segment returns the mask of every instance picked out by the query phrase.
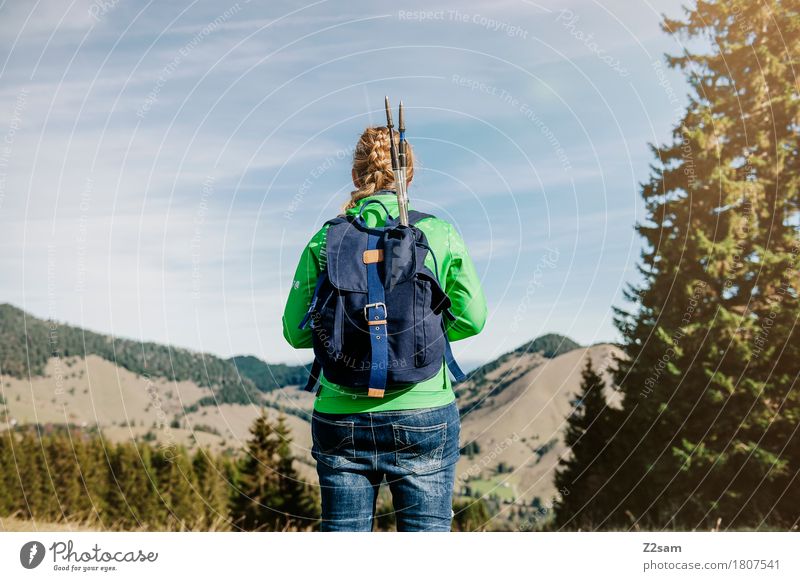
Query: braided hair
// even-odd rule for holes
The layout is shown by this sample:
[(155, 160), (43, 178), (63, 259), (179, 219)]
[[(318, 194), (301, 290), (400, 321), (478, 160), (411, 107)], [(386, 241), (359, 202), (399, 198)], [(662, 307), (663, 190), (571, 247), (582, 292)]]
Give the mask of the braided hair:
[[(350, 199), (344, 207), (345, 210), (355, 207), (360, 200), (369, 196), (382, 189), (395, 189), (395, 179), (392, 169), (389, 142), (389, 135), (387, 127), (381, 127), (369, 126), (362, 134), (356, 146), (353, 157), (353, 168), (355, 175), (355, 184), (357, 189), (351, 192)], [(407, 143), (406, 152), (406, 178), (409, 183), (413, 177), (414, 167), (414, 158), (412, 146)], [(398, 132), (394, 132), (395, 143), (399, 144)]]

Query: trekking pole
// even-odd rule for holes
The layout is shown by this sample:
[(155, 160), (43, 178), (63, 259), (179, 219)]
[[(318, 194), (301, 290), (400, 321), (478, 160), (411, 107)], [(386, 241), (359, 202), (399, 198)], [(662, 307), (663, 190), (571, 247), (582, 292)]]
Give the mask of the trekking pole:
[[(399, 179), (398, 196), (400, 196), (399, 205), (400, 222), (404, 225), (408, 225), (408, 205), (407, 182), (407, 162), (405, 133), (404, 112), (402, 100), (400, 101), (398, 119), (399, 117), (399, 150), (398, 154), (399, 172)], [(402, 195), (399, 194), (402, 190)]]
[(385, 106), (387, 121), (387, 127), (389, 135), (391, 163), (396, 182), (396, 193), (398, 201), (399, 215), (400, 224), (408, 226), (408, 220), (407, 199), (405, 191), (404, 174), (401, 176), (401, 168), (397, 148), (394, 139), (393, 123), (388, 96), (385, 96)]

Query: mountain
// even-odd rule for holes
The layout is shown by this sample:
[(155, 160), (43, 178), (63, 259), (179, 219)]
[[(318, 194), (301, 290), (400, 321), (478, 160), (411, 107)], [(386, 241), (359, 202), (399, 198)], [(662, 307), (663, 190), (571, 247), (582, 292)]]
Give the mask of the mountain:
[[(506, 503), (501, 505), (501, 511), (508, 512), (517, 505), (545, 506), (556, 493), (553, 477), (559, 458), (568, 451), (563, 438), (567, 418), (572, 411), (572, 402), (580, 387), (581, 373), (586, 358), (590, 357), (607, 384), (605, 395), (609, 406), (620, 407), (621, 397), (613, 386), (610, 371), (614, 366), (615, 357), (622, 357), (621, 349), (609, 344), (570, 348), (576, 344), (565, 337), (559, 348), (532, 351), (535, 341), (502, 356), (479, 370), (456, 388), (462, 420), (461, 442), (463, 453), (457, 467), (458, 480), (457, 487), (462, 494), (494, 497)], [(545, 343), (553, 346), (552, 335)]]
[(61, 323), (39, 319), (9, 304), (0, 304), (0, 368), (3, 374), (18, 378), (43, 375), (49, 359), (56, 354), (64, 358), (95, 355), (136, 374), (181, 381), (191, 381), (199, 386), (212, 388), (215, 397), (206, 403), (245, 403), (255, 396), (255, 390), (265, 392), (288, 385), (297, 385), (305, 382), (309, 366), (292, 366), (281, 364), (269, 364), (253, 356), (236, 356), (226, 360), (213, 355), (159, 344), (112, 337)]
[(569, 338), (555, 333), (551, 333), (539, 337), (529, 342), (522, 345), (512, 352), (513, 354), (539, 353), (546, 358), (551, 359), (574, 350), (580, 348), (580, 344)]
[[(315, 483), (316, 475), (310, 453), (311, 441), (309, 419), (315, 396), (296, 387), (306, 382), (307, 367), (268, 364), (253, 356), (238, 356), (228, 359), (169, 346), (112, 337), (68, 325), (38, 319), (13, 306), (0, 304), (0, 427), (21, 424), (70, 424), (100, 429), (109, 440), (151, 440), (163, 444), (181, 444), (191, 448), (201, 446), (238, 455), (243, 450), (251, 424), (265, 406), (272, 417), (284, 410), (293, 436), (293, 449), (303, 478)], [(568, 452), (562, 439), (573, 398), (578, 391), (584, 359), (588, 356), (611, 385), (609, 372), (621, 351), (608, 343), (584, 347), (563, 335), (549, 334), (532, 340), (471, 372), (467, 381), (455, 386), (462, 422), (461, 438), (462, 456), (457, 467), (457, 493), (464, 496), (493, 498), (500, 518), (524, 504), (527, 508), (545, 505), (554, 495), (553, 475), (560, 456)], [(614, 388), (607, 388), (608, 405), (619, 406), (620, 396)]]
[(218, 403), (245, 403), (257, 397), (259, 391), (250, 379), (241, 377), (232, 363), (213, 355), (153, 343), (113, 337), (57, 322), (39, 319), (9, 304), (1, 304), (0, 309), (0, 368), (3, 374), (18, 378), (43, 375), (49, 360), (54, 356), (63, 358), (96, 356), (137, 375), (168, 379), (176, 382), (189, 381), (212, 392), (198, 401), (200, 405)]
[[(460, 385), (458, 390), (461, 395), (460, 405), (462, 412), (469, 411), (469, 402), (478, 402), (482, 401), (481, 394), (487, 390), (496, 395), (512, 383), (529, 368), (539, 365), (547, 359), (551, 359), (579, 348), (579, 344), (570, 338), (560, 335), (551, 333), (539, 337), (522, 345), (516, 349), (499, 357), (495, 360), (479, 367), (469, 374), (469, 380)], [(501, 367), (506, 369), (509, 373), (501, 374), (494, 373)]]

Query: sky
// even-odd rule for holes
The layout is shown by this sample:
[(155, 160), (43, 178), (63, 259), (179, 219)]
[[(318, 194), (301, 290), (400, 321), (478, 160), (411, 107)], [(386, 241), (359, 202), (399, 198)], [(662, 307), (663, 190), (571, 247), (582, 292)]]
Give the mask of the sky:
[(364, 126), (384, 124), (383, 96), (405, 101), (407, 134), (418, 161), (409, 195), (413, 207), (451, 221), (463, 236), (481, 277), (490, 314), (482, 334), (453, 346), (467, 366), (489, 360), (547, 332), (559, 332), (584, 344), (620, 340), (613, 323), (612, 306), (625, 306), (622, 290), (636, 280), (642, 242), (633, 227), (645, 219), (639, 191), (654, 161), (648, 144), (666, 142), (686, 102), (687, 87), (680, 73), (666, 68), (663, 55), (681, 53), (681, 42), (660, 30), (662, 13), (677, 18), (682, 12), (679, 2), (582, 1), (402, 2), (177, 2), (7, 0), (0, 5), (0, 300), (36, 315), (118, 336), (165, 343), (220, 355), (253, 354), (271, 362), (307, 363), (310, 350), (293, 350), (282, 338), (281, 313), (302, 247), (325, 220), (336, 215), (349, 195), (352, 150)]

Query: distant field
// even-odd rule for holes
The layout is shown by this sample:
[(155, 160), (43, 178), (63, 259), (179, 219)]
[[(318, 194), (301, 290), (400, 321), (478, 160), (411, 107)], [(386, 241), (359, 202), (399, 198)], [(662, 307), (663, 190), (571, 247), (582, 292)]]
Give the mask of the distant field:
[(498, 474), (488, 479), (471, 480), (465, 484), (471, 488), (473, 496), (491, 497), (496, 496), (499, 500), (511, 502), (517, 499), (517, 493), (513, 475), (507, 474)]

